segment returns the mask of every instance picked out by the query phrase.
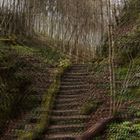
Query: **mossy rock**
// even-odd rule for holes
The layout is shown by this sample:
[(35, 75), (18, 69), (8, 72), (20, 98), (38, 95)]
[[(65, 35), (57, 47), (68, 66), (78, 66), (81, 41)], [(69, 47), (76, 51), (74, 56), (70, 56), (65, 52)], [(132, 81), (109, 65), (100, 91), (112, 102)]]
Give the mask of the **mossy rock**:
[(100, 104), (101, 106), (101, 102), (95, 100), (91, 100), (89, 101), (86, 103), (85, 103), (81, 109), (81, 113), (84, 114), (88, 115), (95, 111), (96, 111), (96, 110), (99, 106)]

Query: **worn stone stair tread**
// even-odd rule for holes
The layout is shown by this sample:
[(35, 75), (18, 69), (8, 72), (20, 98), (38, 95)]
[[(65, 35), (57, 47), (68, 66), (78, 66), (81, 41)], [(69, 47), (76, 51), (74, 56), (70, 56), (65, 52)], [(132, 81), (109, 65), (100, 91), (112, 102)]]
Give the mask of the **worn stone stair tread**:
[(65, 107), (76, 106), (80, 106), (82, 104), (79, 102), (75, 102), (65, 103), (59, 102), (61, 103), (57, 103), (54, 107)]
[(78, 85), (74, 84), (76, 85), (62, 85), (61, 88), (66, 88), (64, 89), (68, 88), (66, 89), (72, 88), (70, 89), (77, 88), (86, 88), (84, 89), (88, 88), (89, 85), (87, 84), (82, 85)]
[(91, 118), (89, 116), (85, 115), (77, 115), (73, 116), (52, 116), (51, 119), (56, 120), (65, 120), (78, 119), (86, 119)]
[(87, 68), (83, 67), (73, 67), (75, 66), (72, 67), (68, 70), (72, 71), (76, 70), (77, 71), (87, 71)]
[(64, 77), (62, 78), (63, 82), (82, 82), (84, 80), (82, 79), (77, 79), (79, 78), (76, 79), (72, 78), (74, 79), (70, 78)]
[(60, 113), (65, 113), (74, 112), (78, 112), (80, 110), (76, 110), (72, 109), (70, 110), (54, 110), (51, 112)]
[(88, 91), (88, 87), (87, 89), (70, 89), (66, 90), (64, 89), (62, 90), (61, 88), (60, 93), (63, 94), (61, 93), (72, 94), (70, 93), (78, 94), (76, 93), (81, 92)]
[(77, 81), (79, 82), (75, 82), (69, 81), (71, 82), (61, 82), (61, 85), (64, 86), (72, 86), (77, 85), (78, 86), (82, 86), (86, 84), (86, 82), (84, 82), (80, 81), (82, 82)]
[(85, 70), (86, 66), (74, 66), (69, 70)]
[(77, 98), (81, 96), (83, 94), (70, 94), (66, 95), (68, 94), (64, 94), (62, 95), (58, 95), (58, 97), (62, 99), (63, 98)]
[(81, 124), (73, 124), (59, 125), (52, 125), (47, 129), (59, 129), (72, 128), (83, 128), (85, 124), (83, 123)]
[(74, 69), (79, 70), (84, 69), (84, 71), (86, 67), (87, 69), (87, 66), (73, 66), (73, 68), (72, 66), (70, 70), (76, 70)]
[(87, 73), (88, 71), (84, 69), (72, 69), (70, 70), (74, 73)]
[(71, 75), (78, 76), (81, 75), (79, 76), (88, 75), (88, 73), (86, 72), (68, 72), (64, 75)]
[(63, 76), (64, 80), (65, 78), (70, 79), (77, 79), (75, 80), (79, 79), (79, 80), (89, 77), (87, 75), (83, 76), (79, 75), (67, 75)]
[(59, 103), (67, 103), (72, 102), (70, 103), (80, 100), (77, 98), (58, 98), (60, 99), (56, 99), (55, 102), (57, 103), (61, 102)]
[(76, 66), (86, 66), (87, 68), (87, 64), (82, 63), (76, 64), (78, 63), (74, 63), (73, 66), (73, 67)]
[(46, 139), (57, 139), (55, 140), (63, 139), (61, 140), (66, 139), (64, 140), (70, 139), (74, 139), (79, 136), (81, 135), (77, 134), (70, 133), (68, 134), (54, 134), (56, 135), (52, 134), (50, 135), (46, 135)]
[(55, 99), (55, 104), (56, 104), (59, 103), (57, 104), (62, 103), (70, 103), (79, 101), (80, 97), (81, 96), (77, 97), (79, 96), (71, 96), (67, 97), (63, 96), (65, 97), (59, 98), (56, 100)]

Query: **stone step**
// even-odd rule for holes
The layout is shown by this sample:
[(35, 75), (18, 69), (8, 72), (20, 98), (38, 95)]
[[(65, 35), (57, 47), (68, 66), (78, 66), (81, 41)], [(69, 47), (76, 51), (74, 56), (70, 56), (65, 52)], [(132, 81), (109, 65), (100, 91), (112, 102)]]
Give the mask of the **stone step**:
[(83, 76), (78, 75), (80, 76), (76, 75), (63, 75), (63, 80), (64, 78), (73, 79), (81, 79), (88, 78), (88, 76), (87, 75)]
[(70, 70), (66, 73), (88, 73), (88, 70), (86, 69), (68, 69)]
[(72, 67), (68, 70), (74, 71), (75, 70), (80, 70), (78, 71), (83, 70), (87, 70), (89, 69), (85, 66), (74, 66)]
[(67, 86), (62, 86), (61, 85), (60, 90), (69, 90), (73, 89), (71, 90), (80, 89), (88, 89), (89, 87), (89, 85), (87, 84), (83, 85), (79, 85), (81, 86), (77, 85), (75, 85), (69, 86), (71, 85)]
[(48, 135), (45, 136), (45, 140), (75, 140), (75, 138), (79, 136), (78, 134), (74, 134), (70, 133), (68, 134), (65, 133), (61, 134), (56, 134), (58, 135), (54, 134)]
[(73, 63), (72, 67), (79, 66), (83, 66), (87, 67), (88, 65), (84, 63), (78, 63), (80, 64), (74, 63)]
[(74, 95), (87, 92), (89, 90), (87, 89), (76, 89), (62, 90), (61, 88), (60, 93), (62, 95), (73, 95), (74, 93)]
[(60, 94), (56, 97), (59, 98), (64, 99), (68, 98), (66, 99), (71, 98), (78, 98), (82, 96), (82, 94)]
[(49, 130), (47, 130), (49, 134), (54, 133), (56, 134), (54, 135), (62, 133), (66, 132), (64, 133), (69, 132), (74, 132), (72, 133), (76, 132), (80, 132), (79, 133), (84, 129), (85, 124), (81, 123), (83, 124), (75, 124), (61, 125), (52, 125), (47, 129)]
[(87, 65), (83, 64), (74, 64), (76, 65), (72, 65), (71, 68), (87, 68)]
[(68, 82), (61, 82), (61, 86), (75, 86), (73, 85), (81, 86), (87, 84), (87, 82), (81, 82), (83, 81), (79, 82), (75, 82), (72, 81)]
[(77, 124), (63, 125), (52, 125), (47, 129), (61, 129), (74, 128), (79, 128), (84, 127), (85, 124), (84, 123), (82, 124)]
[[(73, 119), (61, 120), (57, 121), (59, 120), (55, 120), (51, 119), (50, 121), (51, 125), (59, 125), (72, 124), (78, 124), (82, 123), (86, 121), (86, 118), (85, 120), (83, 119)], [(67, 116), (68, 116), (68, 115), (67, 114)]]
[(65, 76), (87, 76), (88, 74), (88, 72), (77, 72), (79, 71), (75, 72), (71, 71), (73, 72), (69, 72), (65, 73)]
[(56, 104), (59, 103), (63, 103), (61, 104), (66, 103), (71, 103), (76, 102), (80, 99), (78, 98), (61, 98), (63, 99), (59, 98), (56, 98), (55, 102)]
[(54, 110), (52, 111), (52, 115), (59, 116), (63, 116), (76, 115), (80, 115), (80, 111), (78, 110), (73, 109), (71, 110), (64, 109), (62, 110)]
[(57, 104), (53, 107), (55, 108), (53, 109), (70, 109), (79, 108), (81, 105), (81, 103), (75, 102), (71, 103), (65, 103), (61, 104), (63, 103)]
[(77, 115), (73, 116), (52, 116), (51, 119), (55, 121), (62, 121), (75, 120), (85, 120), (91, 118), (89, 116), (85, 115)]
[(78, 83), (79, 82), (80, 83), (84, 81), (85, 82), (87, 82), (87, 80), (85, 80), (89, 78), (83, 78), (78, 79), (77, 77), (77, 79), (64, 77), (62, 79), (62, 82), (66, 82), (64, 83), (68, 82), (72, 82), (76, 83), (74, 82)]

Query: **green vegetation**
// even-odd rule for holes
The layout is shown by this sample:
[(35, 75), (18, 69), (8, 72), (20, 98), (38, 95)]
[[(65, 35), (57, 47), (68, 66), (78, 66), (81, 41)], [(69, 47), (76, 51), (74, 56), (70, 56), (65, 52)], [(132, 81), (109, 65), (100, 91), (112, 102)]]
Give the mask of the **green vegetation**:
[(17, 45), (15, 46), (16, 45), (12, 45), (11, 48), (12, 49), (16, 51), (18, 53), (16, 54), (21, 54), (25, 56), (26, 55), (32, 55), (33, 57), (33, 53), (34, 54), (38, 51), (35, 49), (30, 47)]
[[(140, 110), (136, 107), (140, 102), (140, 79), (133, 76), (131, 80), (131, 74), (139, 73), (140, 59), (140, 0), (127, 0), (123, 1), (125, 6), (122, 11), (122, 4), (119, 0), (112, 4), (111, 0), (105, 1), (99, 0), (91, 2), (89, 1), (73, 1), (66, 3), (63, 1), (59, 2), (41, 1), (37, 1), (35, 0), (33, 4), (31, 1), (23, 3), (19, 1), (18, 4), (9, 1), (10, 7), (3, 1), (0, 5), (1, 10), (0, 17), (1, 24), (0, 27), (0, 41), (5, 42), (0, 44), (0, 135), (4, 130), (5, 124), (10, 120), (17, 118), (21, 113), (33, 111), (39, 109), (45, 109), (45, 111), (37, 116), (36, 123), (33, 129), (29, 131), (17, 131), (20, 140), (26, 140), (39, 139), (49, 124), (50, 111), (53, 105), (55, 96), (59, 89), (61, 76), (66, 68), (70, 65), (69, 57), (74, 62), (83, 62), (88, 61), (96, 57), (91, 63), (89, 70), (95, 77), (95, 81), (96, 85), (90, 85), (92, 92), (102, 92), (104, 90), (111, 94), (106, 96), (102, 94), (101, 98), (105, 98), (107, 110), (108, 112), (108, 102), (110, 102), (110, 107), (112, 115), (121, 115), (124, 113), (135, 116), (129, 120), (126, 120), (120, 123), (114, 123), (109, 126), (107, 133), (108, 140), (137, 140), (140, 136), (140, 121), (135, 121), (140, 115)], [(81, 114), (91, 115), (103, 103), (96, 100), (91, 93), (91, 97), (92, 99), (85, 103), (81, 109)], [(49, 83), (45, 93), (40, 93), (38, 96), (35, 83), (34, 83), (36, 75), (42, 74), (42, 70), (44, 75), (47, 73), (45, 84)], [(126, 112), (121, 112), (122, 106), (130, 102), (135, 102), (127, 108)], [(41, 75), (38, 80), (41, 91), (42, 91), (42, 79)], [(132, 64), (132, 69), (129, 76), (129, 65)], [(43, 96), (43, 101), (38, 99)], [(94, 139), (101, 139), (100, 136)], [(92, 88), (99, 89), (97, 90), (92, 90)], [(18, 45), (23, 43), (27, 45)], [(117, 110), (116, 114), (112, 113)], [(105, 115), (109, 113), (105, 111)], [(75, 79), (73, 77), (69, 79)]]
[(134, 88), (130, 88), (128, 91), (127, 95), (125, 96), (132, 97), (133, 97), (135, 101), (136, 100), (139, 100), (140, 94), (140, 88), (136, 87)]
[(121, 35), (117, 38), (116, 43), (118, 47), (118, 51), (117, 49), (118, 52), (116, 52), (116, 56), (118, 63), (123, 64), (121, 65), (126, 64), (128, 64), (132, 59), (133, 57), (133, 59), (139, 55), (140, 47), (139, 48), (140, 42), (139, 40), (140, 36), (140, 31), (137, 30), (124, 36), (121, 36)]
[[(118, 67), (117, 69), (116, 67), (116, 72), (117, 80), (123, 81), (125, 78), (128, 72), (128, 67), (130, 62), (131, 62), (133, 67), (131, 73), (132, 74), (138, 73), (138, 68), (140, 64), (140, 39), (139, 41), (140, 35), (140, 8), (139, 10), (140, 1), (138, 0), (130, 0), (129, 2), (129, 6), (124, 8), (124, 14), (122, 18), (121, 16), (120, 26), (120, 30), (124, 32), (119, 34), (115, 39), (115, 57)], [(140, 110), (138, 106), (140, 102), (139, 103), (140, 95), (140, 89), (138, 84), (135, 84), (136, 81), (140, 80), (135, 77), (135, 78), (129, 80), (131, 81), (128, 86), (125, 93), (121, 94), (120, 93), (121, 88), (122, 84), (118, 87), (116, 99), (118, 102), (122, 97), (123, 101), (123, 102), (134, 101), (137, 103), (129, 106), (131, 107), (128, 107), (128, 111), (124, 112), (125, 111), (121, 112), (122, 116), (124, 114), (132, 114), (129, 116), (134, 116), (131, 121), (126, 121), (119, 123), (114, 123), (110, 125), (108, 130), (107, 133), (107, 140), (139, 140), (140, 136), (140, 122), (138, 118), (136, 122), (134, 120), (140, 116)], [(107, 48), (105, 44), (104, 49), (105, 51)], [(107, 52), (108, 51), (104, 52), (107, 53)]]
[(99, 106), (100, 105), (102, 104), (98, 101), (97, 102), (95, 98), (94, 100), (91, 100), (85, 103), (81, 109), (81, 113), (87, 115), (91, 114), (92, 112), (96, 111), (96, 110)]
[[(114, 56), (116, 83), (116, 95), (112, 95), (115, 99), (114, 100), (118, 102), (122, 100), (122, 104), (124, 103), (135, 102), (125, 107), (128, 109), (119, 112), (118, 111), (116, 115), (128, 115), (131, 119), (133, 121), (131, 121), (127, 119), (120, 123), (117, 122), (110, 125), (108, 130), (104, 136), (105, 138), (107, 134), (107, 140), (139, 140), (140, 136), (140, 123), (139, 121), (135, 122), (135, 119), (139, 120), (140, 114), (139, 103), (140, 105), (140, 79), (133, 76), (137, 73), (139, 73), (140, 59), (140, 10), (139, 5), (140, 7), (140, 1), (138, 0), (129, 0), (126, 6), (123, 10), (123, 13), (118, 25), (116, 28), (115, 32), (113, 34), (114, 40), (114, 44), (115, 56)], [(102, 48), (102, 51), (103, 59), (106, 60), (99, 63), (97, 61), (93, 64), (96, 64), (95, 70), (99, 72), (101, 67), (104, 67), (104, 63), (108, 63), (108, 55), (109, 49), (108, 51), (109, 46), (108, 39), (106, 39), (106, 41)], [(132, 63), (129, 77), (126, 78), (126, 77), (129, 71), (129, 67)], [(100, 136), (94, 139), (100, 140), (103, 139)], [(123, 85), (125, 80), (130, 81), (125, 85)], [(124, 87), (123, 91), (122, 87)]]
[(128, 0), (128, 2), (129, 4), (125, 7), (123, 11), (124, 13), (123, 17), (121, 19), (121, 23), (124, 23), (122, 24), (121, 25), (125, 26), (129, 24), (132, 24), (137, 21), (138, 18), (140, 14), (140, 8), (139, 10), (140, 1), (138, 0)]
[[(26, 46), (14, 45), (8, 45), (1, 43), (0, 44), (0, 98), (0, 133), (4, 132), (3, 130), (5, 123), (9, 120), (13, 119), (18, 116), (19, 116), (21, 112), (28, 111), (38, 106), (39, 105), (39, 101), (37, 97), (32, 95), (34, 95), (38, 92), (34, 89), (36, 88), (34, 84), (33, 85), (34, 78), (32, 75), (26, 68), (33, 69), (39, 71), (40, 71), (41, 67), (44, 68), (48, 66), (46, 65), (52, 65), (56, 66), (60, 63), (59, 61), (65, 57), (63, 56), (54, 50), (49, 49), (49, 48), (44, 51), (46, 52), (44, 52), (39, 48), (35, 48)], [(40, 66), (34, 62), (32, 62), (32, 59), (40, 63)], [(53, 63), (55, 60), (55, 64)], [(49, 95), (48, 97), (45, 98), (49, 98)]]
[(118, 123), (114, 123), (109, 126), (108, 133), (108, 138), (106, 139), (111, 140), (139, 140), (140, 136), (140, 122), (135, 122), (125, 121), (127, 122)]
[[(0, 118), (0, 130), (2, 130), (2, 128), (6, 121), (17, 116), (22, 112), (26, 110), (28, 110), (32, 108), (36, 105), (37, 99), (36, 99), (30, 95), (36, 92), (32, 90), (32, 78), (30, 75), (26, 75), (21, 69), (27, 65), (27, 63), (21, 59), (20, 58), (12, 49), (7, 46), (5, 47), (4, 48), (2, 44), (0, 47), (0, 98), (0, 111), (1, 109)], [(4, 50), (7, 49), (9, 50)], [(18, 113), (17, 111), (18, 109)]]

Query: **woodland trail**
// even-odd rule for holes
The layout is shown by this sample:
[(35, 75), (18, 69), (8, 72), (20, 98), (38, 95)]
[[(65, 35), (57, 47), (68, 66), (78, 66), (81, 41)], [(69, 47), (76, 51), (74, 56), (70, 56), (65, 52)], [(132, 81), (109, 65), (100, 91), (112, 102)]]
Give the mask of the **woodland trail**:
[(62, 78), (61, 83), (60, 90), (56, 97), (55, 101), (51, 115), (50, 120), (50, 124), (45, 134), (43, 139), (50, 140), (72, 140), (74, 139), (82, 133), (85, 125), (85, 121), (90, 117), (87, 115), (83, 115), (80, 113), (81, 109), (82, 102), (80, 102), (82, 95), (86, 93), (87, 92), (89, 88), (87, 83), (86, 82), (87, 77), (88, 75), (87, 70), (87, 66), (85, 65), (74, 65), (66, 72), (65, 72)]
[[(89, 139), (88, 137), (95, 136), (99, 132), (103, 130), (107, 123), (112, 121), (113, 119), (109, 117), (110, 105), (109, 103), (110, 99), (109, 95), (107, 94), (109, 89), (108, 84), (109, 86), (108, 74), (107, 69), (101, 70), (98, 74), (92, 75), (89, 74), (90, 72), (85, 64), (76, 64), (71, 66), (68, 70), (66, 70), (61, 78), (60, 88), (54, 100), (53, 107), (50, 111), (50, 115), (49, 126), (47, 125), (44, 132), (41, 135), (39, 140), (73, 140), (78, 139), (82, 140)], [(10, 126), (13, 125), (9, 129), (5, 136), (2, 140), (17, 140), (16, 132), (20, 132), (22, 125), (22, 131), (27, 132), (31, 128), (35, 127), (37, 123), (40, 118), (41, 114), (43, 114), (46, 108), (37, 108), (35, 112), (31, 115), (27, 116), (27, 120), (24, 116), (22, 120), (26, 120), (28, 123), (23, 124), (23, 122), (17, 121), (17, 123), (13, 122)], [(85, 104), (90, 102), (90, 97), (95, 102), (99, 102), (98, 108), (97, 108), (89, 115), (85, 115), (82, 113), (82, 109)], [(120, 110), (122, 112), (126, 112), (128, 104), (124, 104)], [(126, 116), (121, 116), (118, 118), (126, 118), (128, 117), (126, 113), (123, 114)], [(89, 82), (92, 78), (92, 87), (91, 89)], [(130, 86), (137, 86), (136, 81)], [(103, 140), (105, 137), (103, 134)], [(137, 77), (138, 78), (139, 74)]]

